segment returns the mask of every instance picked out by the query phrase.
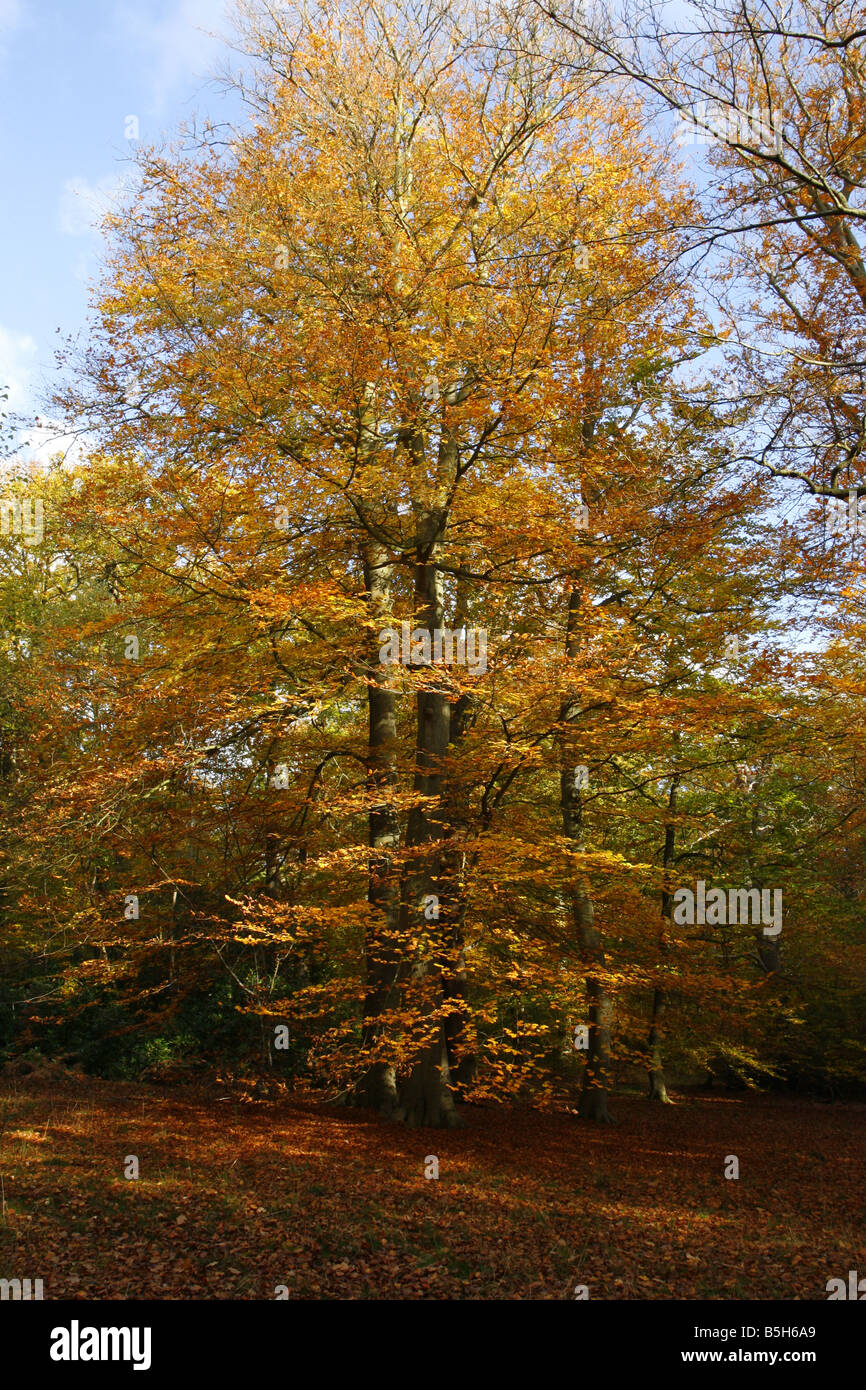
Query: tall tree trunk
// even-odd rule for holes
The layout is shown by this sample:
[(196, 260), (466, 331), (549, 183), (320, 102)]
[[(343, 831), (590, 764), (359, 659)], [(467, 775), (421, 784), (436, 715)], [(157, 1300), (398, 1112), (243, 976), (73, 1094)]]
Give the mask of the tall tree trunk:
[[(447, 920), (440, 922), (442, 902), (450, 885), (442, 880), (443, 825), (442, 772), (449, 745), (450, 704), (446, 690), (431, 670), (417, 696), (416, 764), (412, 790), (425, 799), (412, 806), (407, 822), (407, 847), (416, 850), (407, 867), (402, 915), (406, 940), (416, 939), (421, 943), (408, 967), (408, 1003), (415, 1013), (420, 1048), (399, 1088), (399, 1107), (395, 1115), (411, 1126), (455, 1126), (458, 1121), (452, 1090), (443, 1010), (442, 932)], [(415, 628), (429, 633), (432, 647), (433, 633), (443, 625), (443, 584), (436, 562), (445, 522), (442, 512), (430, 507), (420, 510), (417, 519), (418, 553), (415, 574)], [(436, 904), (435, 916), (431, 915), (431, 902)]]
[[(758, 884), (759, 888), (763, 887), (759, 865), (762, 858), (758, 831), (764, 815), (762, 800), (762, 778), (755, 784), (755, 798), (752, 813), (748, 862), (750, 874)], [(756, 940), (758, 964), (766, 977), (779, 977), (782, 969), (780, 946), (781, 936), (765, 936), (762, 929), (756, 933)]]
[[(600, 933), (595, 923), (593, 906), (585, 880), (575, 871), (570, 888), (571, 910), (576, 939), (581, 958), (587, 968), (586, 987), (589, 1004), (589, 1032), (586, 1064), (578, 1106), (579, 1118), (609, 1123), (608, 1096), (613, 1002), (596, 970), (605, 966), (605, 957)], [(577, 854), (585, 851), (583, 824), (583, 800), (576, 782), (572, 740), (567, 735), (580, 713), (576, 698), (565, 698), (560, 708), (561, 772), (561, 809), (564, 832)], [(579, 628), (582, 602), (580, 590), (575, 586), (570, 596), (566, 636), (566, 655), (570, 661), (578, 655), (580, 643)]]
[[(383, 1115), (392, 1116), (397, 1104), (396, 1072), (392, 1058), (374, 1055), (387, 1029), (387, 1014), (399, 1006), (398, 977), (400, 966), (400, 889), (395, 857), (400, 841), (400, 824), (394, 798), (397, 781), (397, 696), (393, 669), (380, 659), (379, 631), (393, 622), (391, 608), (395, 558), (381, 537), (383, 520), (393, 521), (393, 506), (383, 499), (378, 507), (361, 495), (354, 499), (355, 511), (364, 528), (362, 559), (367, 609), (371, 624), (366, 672), (368, 711), (367, 782), (368, 797), (368, 900), (370, 911), (365, 933), (365, 990), (362, 1037), (366, 1068), (352, 1089), (351, 1100), (375, 1108)], [(380, 448), (374, 387), (368, 382), (360, 402), (357, 445), (361, 476)]]
[[(396, 740), (396, 695), (389, 670), (379, 662), (378, 625), (371, 635), (368, 686), (368, 729), (367, 785), (371, 799), (368, 817), (368, 840), (371, 851), (368, 864), (368, 901), (372, 912), (365, 939), (366, 991), (364, 1005), (363, 1047), (366, 1055), (375, 1048), (382, 1031), (382, 1018), (398, 1003), (397, 978), (399, 968), (400, 894), (394, 859), (400, 837), (399, 820), (393, 798), (397, 777)], [(366, 546), (364, 562), (365, 583), (370, 614), (378, 621), (389, 618), (393, 564), (384, 546), (370, 540)], [(393, 1114), (397, 1104), (396, 1074), (392, 1061), (382, 1058), (373, 1061), (356, 1087), (355, 1096), (360, 1103), (372, 1106), (388, 1117)]]
[[(659, 953), (663, 959), (669, 948), (669, 936), (673, 899), (669, 877), (675, 849), (675, 822), (677, 795), (680, 779), (679, 774), (674, 774), (670, 788), (663, 854), (663, 878), (661, 900), (661, 910), (662, 924), (659, 936)], [(664, 1103), (669, 1102), (664, 1073), (661, 1045), (662, 1021), (667, 1002), (665, 989), (656, 984), (653, 995), (651, 1024), (648, 1039), (649, 1065), (648, 1072), (649, 1098)]]
[[(456, 1098), (462, 1098), (475, 1079), (477, 1060), (473, 1050), (465, 953), (465, 925), (466, 905), (465, 877), (467, 867), (465, 846), (458, 842), (455, 847), (453, 839), (443, 848), (440, 878), (444, 916), (442, 924), (443, 948), (443, 995), (450, 1007), (445, 1022), (445, 1035), (451, 1081)], [(470, 722), (474, 698), (464, 691), (451, 709), (448, 747), (452, 753), (459, 748)], [(469, 812), (462, 789), (459, 793), (455, 790), (456, 775), (451, 777), (446, 804), (446, 816), (449, 826), (469, 829)], [(458, 599), (456, 627), (464, 626), (465, 615)]]
[[(462, 1098), (475, 1079), (477, 1060), (473, 1049), (468, 998), (468, 975), (466, 969), (464, 927), (466, 904), (460, 885), (456, 884), (451, 892), (446, 885), (445, 904), (454, 911), (453, 919), (446, 918), (444, 925), (443, 997), (450, 1007), (445, 1022), (445, 1038), (451, 1082), (457, 1098)], [(459, 856), (462, 866), (463, 856), (462, 852)]]

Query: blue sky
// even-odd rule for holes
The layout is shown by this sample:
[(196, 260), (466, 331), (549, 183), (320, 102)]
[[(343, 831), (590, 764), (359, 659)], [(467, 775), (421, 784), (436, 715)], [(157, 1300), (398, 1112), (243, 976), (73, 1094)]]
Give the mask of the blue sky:
[(126, 171), (135, 145), (127, 136), (130, 115), (137, 117), (142, 142), (157, 140), (197, 111), (224, 112), (226, 99), (207, 80), (228, 54), (214, 34), (231, 32), (223, 0), (0, 0), (0, 189), (6, 214), (0, 221), (0, 382), (9, 388), (9, 409), (34, 412), (54, 368), (54, 353), (65, 335), (77, 333), (87, 320), (88, 284), (98, 273), (100, 239), (92, 221)]
[(137, 118), (140, 140), (148, 144), (200, 110), (217, 117), (227, 112), (227, 99), (208, 78), (233, 56), (219, 39), (232, 31), (230, 0), (0, 0), (0, 188), (7, 215), (0, 222), (0, 386), (9, 389), (8, 409), (28, 415), (39, 411), (55, 369), (55, 352), (67, 335), (79, 333), (86, 324), (89, 284), (98, 275), (100, 238), (96, 222), (129, 168), (136, 142), (128, 138), (131, 117)]
[[(55, 353), (66, 338), (85, 329), (90, 284), (99, 274), (100, 236), (97, 221), (130, 168), (137, 142), (128, 135), (135, 120), (141, 142), (158, 141), (199, 110), (218, 118), (238, 110), (209, 78), (228, 61), (238, 61), (220, 37), (232, 34), (231, 0), (0, 0), (0, 187), (7, 212), (0, 225), (0, 386), (9, 389), (8, 409), (26, 415), (41, 409), (55, 370)], [(681, 152), (694, 164), (701, 154), (692, 144)], [(30, 444), (44, 441), (53, 431), (25, 435)]]

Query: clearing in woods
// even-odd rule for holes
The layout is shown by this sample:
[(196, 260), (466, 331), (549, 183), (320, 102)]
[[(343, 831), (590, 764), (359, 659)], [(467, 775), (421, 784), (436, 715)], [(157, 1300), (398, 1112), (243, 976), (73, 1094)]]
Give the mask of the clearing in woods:
[[(863, 1106), (751, 1095), (689, 1095), (668, 1108), (628, 1095), (615, 1098), (616, 1126), (591, 1126), (566, 1116), (521, 1109), (470, 1109), (464, 1131), (403, 1131), (362, 1112), (293, 1101), (244, 1104), (195, 1092), (90, 1080), (60, 1084), (17, 1082), (0, 1091), (0, 1164), (5, 1200), (0, 1236), (0, 1277), (43, 1278), (45, 1298), (259, 1299), (292, 1298), (570, 1299), (579, 1284), (601, 1299), (827, 1299), (826, 1281), (866, 1267), (862, 1217)], [(739, 1158), (739, 1179), (724, 1177), (729, 1154)], [(124, 1177), (130, 1155), (138, 1158), (139, 1179)]]

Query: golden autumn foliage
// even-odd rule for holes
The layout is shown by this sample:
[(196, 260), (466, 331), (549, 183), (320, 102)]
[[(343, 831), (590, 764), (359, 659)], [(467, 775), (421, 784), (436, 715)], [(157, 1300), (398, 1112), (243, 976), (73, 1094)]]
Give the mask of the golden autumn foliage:
[[(108, 254), (85, 351), (56, 402), (87, 438), (86, 463), (46, 478), (53, 529), (51, 555), (4, 549), (4, 593), (37, 634), (22, 654), (15, 623), (5, 625), (9, 748), (34, 737), (39, 763), (7, 797), (7, 858), (29, 940), (49, 926), (57, 998), (28, 1018), (32, 1037), (58, 1022), (73, 1042), (94, 1018), (121, 1046), (143, 1026), (211, 1059), (234, 1047), (289, 1068), (295, 1084), (366, 1102), (409, 1124), (456, 1124), (456, 1100), (522, 1095), (604, 1120), (614, 1075), (650, 1070), (664, 1098), (662, 1035), (675, 1014), (679, 1064), (779, 1078), (825, 1009), (842, 1017), (831, 1067), (845, 1081), (863, 1077), (862, 1047), (848, 1035), (848, 1005), (862, 988), (847, 940), (861, 876), (862, 671), (850, 634), (862, 628), (862, 565), (816, 546), (809, 526), (769, 526), (788, 468), (761, 450), (768, 421), (799, 429), (850, 307), (852, 272), (831, 225), (766, 227), (720, 271), (719, 294), (768, 279), (751, 308), (770, 337), (801, 329), (821, 358), (771, 364), (738, 342), (736, 398), (717, 391), (724, 329), (693, 253), (715, 226), (673, 143), (649, 132), (647, 103), (548, 39), (529, 45), (525, 14), (323, 2), (312, 14), (252, 5), (244, 18), (243, 125), (184, 132), (171, 147), (143, 149), (126, 207), (106, 223)], [(748, 924), (676, 923), (672, 893), (696, 881), (786, 889), (785, 957)], [(784, 638), (800, 609), (846, 583), (839, 636), (824, 662)], [(811, 482), (841, 497), (848, 485), (834, 440), (813, 450)], [(836, 377), (821, 409), (844, 431), (864, 417)], [(809, 283), (808, 325), (802, 323), (771, 256)], [(815, 1001), (806, 984), (844, 963), (848, 985)], [(718, 156), (738, 208), (752, 167)], [(759, 198), (814, 199), (769, 184)], [(805, 92), (819, 119), (825, 87)]]

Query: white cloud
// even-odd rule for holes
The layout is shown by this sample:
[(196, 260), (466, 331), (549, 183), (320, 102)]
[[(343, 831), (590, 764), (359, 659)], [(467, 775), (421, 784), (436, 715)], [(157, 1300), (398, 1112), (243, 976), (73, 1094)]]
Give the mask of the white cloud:
[[(68, 466), (73, 466), (82, 459), (86, 446), (84, 439), (77, 433), (72, 435), (67, 427), (47, 417), (41, 417), (38, 423), (13, 427), (10, 438), (5, 432), (2, 442), (5, 448), (12, 446), (15, 451), (0, 460), (0, 480), (21, 471), (22, 467), (31, 472), (45, 468), (53, 457), (63, 455)], [(34, 388), (44, 389), (44, 380), (42, 374), (35, 380), (39, 368), (37, 343), (31, 335), (13, 332), (0, 325), (0, 390), (6, 390), (7, 398), (0, 405), (2, 412), (34, 417)]]
[(7, 411), (21, 412), (27, 408), (30, 400), (30, 389), (33, 372), (36, 365), (37, 343), (30, 335), (14, 333), (0, 326), (0, 390), (6, 390), (8, 394), (2, 408)]
[(21, 0), (0, 0), (0, 33), (7, 33), (21, 25), (24, 18), (24, 9)]
[(30, 16), (26, 14), (22, 0), (0, 0), (0, 57), (5, 61), (7, 57), (7, 41), (14, 31), (27, 25), (30, 21)]
[(16, 442), (16, 451), (9, 463), (14, 466), (27, 466), (31, 472), (46, 467), (52, 459), (61, 456), (68, 467), (73, 467), (81, 463), (86, 455), (86, 441), (78, 434), (70, 433), (69, 429), (59, 423), (43, 418), (40, 424), (22, 431)]
[(220, 37), (229, 27), (225, 0), (172, 0), (162, 5), (159, 18), (143, 13), (141, 8), (124, 3), (117, 12), (123, 40), (130, 43), (149, 69), (154, 110), (162, 111), (171, 97), (182, 87), (188, 90), (198, 88), (210, 74), (214, 60), (221, 46)]
[(65, 181), (61, 192), (59, 210), (59, 223), (61, 232), (65, 235), (75, 237), (86, 236), (97, 230), (105, 214), (113, 209), (128, 183), (127, 177), (122, 175), (108, 175), (92, 184), (85, 177), (75, 177)]

